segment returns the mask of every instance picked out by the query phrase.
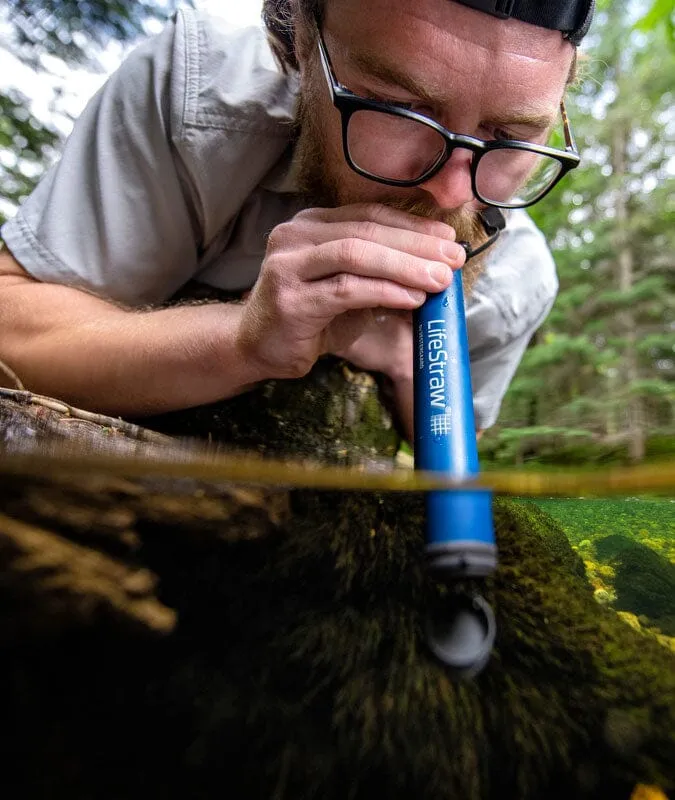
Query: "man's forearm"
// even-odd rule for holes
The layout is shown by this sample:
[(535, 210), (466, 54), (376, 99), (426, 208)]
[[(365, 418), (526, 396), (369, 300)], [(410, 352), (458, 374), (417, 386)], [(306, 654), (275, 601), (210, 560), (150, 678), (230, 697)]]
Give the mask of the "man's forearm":
[(29, 390), (58, 397), (72, 404), (112, 415), (139, 415), (163, 412), (211, 402), (240, 393), (264, 378), (237, 350), (237, 330), (243, 306), (236, 304), (193, 305), (140, 312), (121, 309), (98, 298), (69, 287), (40, 283), (18, 275), (2, 274), (0, 278), (0, 358), (10, 366)]

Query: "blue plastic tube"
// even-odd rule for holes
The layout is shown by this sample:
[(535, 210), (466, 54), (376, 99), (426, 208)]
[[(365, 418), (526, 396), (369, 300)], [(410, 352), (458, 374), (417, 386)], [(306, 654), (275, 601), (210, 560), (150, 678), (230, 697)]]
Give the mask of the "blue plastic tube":
[[(450, 287), (444, 292), (429, 296), (424, 304), (414, 315), (414, 345), (415, 469), (440, 472), (456, 478), (466, 478), (477, 475), (479, 471), (462, 278), (458, 269)], [(491, 494), (487, 489), (429, 491), (427, 498), (426, 549), (429, 567), (437, 578), (448, 582), (466, 577), (488, 576), (496, 567), (497, 557), (492, 519)]]

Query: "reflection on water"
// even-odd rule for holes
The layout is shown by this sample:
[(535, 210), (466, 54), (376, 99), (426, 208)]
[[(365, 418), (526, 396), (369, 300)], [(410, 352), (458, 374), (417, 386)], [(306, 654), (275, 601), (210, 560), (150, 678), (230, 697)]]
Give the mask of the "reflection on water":
[(575, 549), (582, 558), (597, 601), (615, 610), (626, 623), (648, 635), (656, 637), (659, 642), (675, 650), (675, 498), (631, 497), (609, 499), (555, 498), (536, 500), (536, 504), (560, 523)]

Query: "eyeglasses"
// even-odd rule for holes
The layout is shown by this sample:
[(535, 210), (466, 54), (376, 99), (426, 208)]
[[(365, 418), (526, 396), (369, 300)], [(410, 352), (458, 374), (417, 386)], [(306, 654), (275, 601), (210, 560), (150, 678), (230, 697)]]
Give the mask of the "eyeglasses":
[(320, 57), (334, 105), (341, 115), (344, 156), (349, 166), (360, 175), (390, 186), (409, 187), (420, 185), (438, 173), (457, 148), (469, 150), (473, 155), (470, 165), (473, 194), (482, 204), (503, 208), (524, 208), (542, 199), (569, 171), (578, 166), (580, 159), (571, 131), (565, 107), (561, 101), (565, 150), (514, 140), (495, 140), (485, 141), (475, 137), (453, 133), (425, 115), (393, 104), (360, 97), (342, 86), (336, 79), (320, 28), (317, 23), (318, 42)]

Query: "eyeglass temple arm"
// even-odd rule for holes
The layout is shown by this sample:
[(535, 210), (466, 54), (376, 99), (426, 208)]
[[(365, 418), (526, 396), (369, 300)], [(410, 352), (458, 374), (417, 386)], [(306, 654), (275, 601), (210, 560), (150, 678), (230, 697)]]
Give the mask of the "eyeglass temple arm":
[(560, 109), (563, 122), (563, 130), (565, 141), (566, 149), (571, 150), (576, 153), (577, 151), (576, 143), (572, 133), (564, 100), (561, 100)]
[(349, 94), (353, 94), (340, 83), (335, 76), (335, 72), (328, 52), (326, 48), (318, 21), (316, 23), (317, 40), (319, 48), (320, 59), (325, 77), (329, 86), (334, 93), (336, 89)]
[(323, 45), (322, 39), (320, 31), (317, 26), (317, 39), (319, 46), (319, 50), (320, 58), (325, 77), (330, 87), (333, 87), (333, 82), (331, 73), (332, 71), (332, 66), (330, 63), (328, 54)]
[(471, 259), (483, 252), (495, 243), (504, 229), (506, 224), (505, 217), (499, 208), (491, 207), (480, 212), (479, 215), (484, 228), (489, 237), (485, 242), (475, 249), (473, 249), (470, 243), (465, 241), (458, 242), (465, 250), (467, 263)]

